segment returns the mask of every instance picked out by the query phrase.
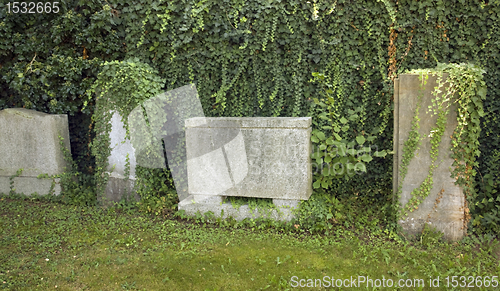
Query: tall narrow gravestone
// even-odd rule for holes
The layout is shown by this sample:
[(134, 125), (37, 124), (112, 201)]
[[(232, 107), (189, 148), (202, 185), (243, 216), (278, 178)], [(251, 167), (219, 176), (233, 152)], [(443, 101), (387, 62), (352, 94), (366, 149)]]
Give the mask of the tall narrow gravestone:
[[(431, 128), (436, 126), (437, 115), (431, 115), (428, 109), (432, 104), (433, 92), (437, 84), (437, 76), (430, 76), (424, 85), (417, 74), (402, 74), (395, 81), (394, 142), (395, 157), (394, 166), (394, 190), (396, 194), (400, 185), (402, 190), (399, 200), (403, 208), (410, 199), (412, 191), (421, 185), (424, 180), (428, 175), (431, 162), (430, 152), (431, 148), (430, 137)], [(462, 189), (455, 184), (455, 179), (451, 175), (453, 160), (451, 156), (451, 137), (457, 125), (456, 107), (451, 105), (447, 118), (446, 127), (439, 146), (439, 154), (435, 163), (436, 167), (433, 174), (433, 186), (428, 196), (419, 204), (417, 209), (412, 212), (408, 212), (408, 216), (402, 216), (399, 222), (403, 229), (410, 234), (421, 234), (425, 223), (444, 233), (444, 238), (448, 240), (458, 240), (462, 238), (465, 232), (464, 223), (464, 207), (465, 199)], [(402, 162), (404, 144), (408, 139), (420, 95), (422, 99), (419, 110), (419, 133), (422, 138), (421, 143), (410, 162), (408, 167), (408, 171), (403, 181), (399, 170)], [(443, 81), (448, 76), (444, 74)]]
[[(41, 195), (50, 194), (53, 183), (53, 179), (42, 179), (36, 178), (41, 174), (55, 175), (63, 173), (68, 165), (61, 148), (59, 136), (64, 137), (64, 146), (70, 152), (69, 128), (67, 115), (61, 114), (49, 114), (21, 108), (13, 108), (0, 111), (0, 193), (11, 193), (11, 178), (20, 169), (24, 169), (18, 177), (13, 178), (13, 192), (29, 195), (36, 192)], [(56, 183), (52, 189), (54, 194), (58, 195), (61, 191), (60, 185)]]
[[(126, 130), (122, 121), (122, 118), (118, 112), (114, 111), (111, 119), (110, 144), (111, 152), (108, 158), (108, 163), (107, 172), (109, 175), (105, 190), (104, 204), (105, 203), (119, 202), (122, 198), (132, 199), (138, 199), (134, 191), (135, 179), (136, 181), (135, 174), (136, 163), (135, 150), (131, 143), (130, 139), (126, 139)], [(129, 162), (129, 172), (127, 177), (126, 173), (126, 167), (127, 155)]]

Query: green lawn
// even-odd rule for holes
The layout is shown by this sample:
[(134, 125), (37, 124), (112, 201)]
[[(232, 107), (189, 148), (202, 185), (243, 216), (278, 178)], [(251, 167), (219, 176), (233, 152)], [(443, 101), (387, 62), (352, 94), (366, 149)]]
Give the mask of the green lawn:
[[(0, 196), (0, 289), (17, 290), (262, 290), (289, 290), (299, 284), (313, 283), (313, 279), (326, 279), (314, 288), (298, 288), (308, 290), (418, 290), (420, 288), (366, 288), (366, 283), (360, 284), (357, 280), (359, 275), (374, 280), (373, 284), (391, 279), (394, 285), (401, 279), (416, 283), (415, 279), (424, 279), (424, 290), (448, 290), (445, 277), (458, 276), (458, 290), (464, 290), (460, 276), (466, 276), (466, 283), (478, 276), (500, 276), (500, 249), (496, 240), (468, 238), (459, 243), (437, 242), (430, 234), (417, 241), (405, 241), (387, 231), (361, 233), (340, 228), (326, 236), (287, 231), (274, 227), (260, 227), (257, 222), (254, 227), (222, 227), (216, 224), (195, 222), (171, 218), (156, 218), (146, 215), (112, 209), (86, 208), (47, 202), (7, 198)], [(352, 275), (357, 287), (345, 288), (327, 288), (326, 281), (341, 279), (350, 284)], [(429, 278), (440, 276), (440, 288), (429, 288)], [(485, 290), (498, 289), (491, 286)]]

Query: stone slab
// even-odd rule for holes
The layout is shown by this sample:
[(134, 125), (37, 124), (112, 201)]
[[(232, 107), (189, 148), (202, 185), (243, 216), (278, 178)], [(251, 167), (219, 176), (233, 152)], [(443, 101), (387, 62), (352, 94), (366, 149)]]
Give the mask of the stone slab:
[[(61, 114), (48, 114), (22, 108), (13, 108), (0, 111), (0, 193), (10, 193), (9, 177), (15, 175), (18, 169), (23, 168), (21, 176), (14, 179), (14, 187), (18, 193), (22, 192), (27, 195), (36, 192), (41, 195), (48, 195), (52, 179), (36, 179), (38, 175), (43, 174), (54, 175), (63, 173), (68, 165), (64, 158), (59, 141), (59, 135), (64, 138), (64, 145), (70, 153), (69, 125), (67, 115)], [(54, 194), (59, 195), (61, 190), (57, 183)]]
[[(437, 167), (434, 171), (433, 180), (433, 187), (428, 197), (419, 205), (417, 210), (409, 213), (408, 217), (399, 221), (405, 231), (412, 235), (421, 233), (426, 222), (440, 231), (444, 233), (444, 238), (448, 240), (459, 240), (465, 235), (464, 222), (464, 209), (465, 199), (462, 189), (454, 184), (455, 179), (451, 178), (451, 171), (453, 160), (450, 156), (451, 152), (451, 136), (457, 125), (455, 106), (451, 106), (447, 121), (447, 125), (439, 147), (439, 154), (436, 163)], [(399, 170), (394, 172), (394, 187), (397, 192), (397, 186), (402, 181), (402, 193), (399, 201), (403, 206), (410, 200), (412, 190), (420, 186), (428, 174), (431, 159), (429, 154), (431, 147), (429, 134), (431, 129), (436, 124), (437, 116), (426, 112), (431, 103), (433, 97), (432, 93), (436, 84), (437, 77), (430, 76), (423, 90), (419, 91), (421, 82), (416, 74), (401, 74), (395, 83), (395, 117), (398, 122), (395, 127), (394, 137), (397, 139), (395, 143), (395, 160), (394, 165), (399, 169), (402, 159), (404, 143), (408, 138), (419, 94), (424, 93), (419, 113), (420, 123), (419, 133), (424, 137), (419, 148), (410, 162), (405, 180), (401, 181)], [(444, 190), (442, 198), (433, 211), (434, 205), (441, 190)]]
[(310, 158), (311, 148), (311, 117), (296, 118), (292, 117), (276, 118), (266, 117), (225, 117), (223, 118), (192, 118), (186, 120), (186, 142), (188, 185), (190, 195), (211, 195), (268, 198), (291, 200), (307, 200), (312, 193), (312, 167)]
[(281, 221), (289, 221), (296, 217), (293, 210), (297, 208), (300, 202), (299, 200), (281, 200), (277, 201), (273, 200), (273, 202), (277, 207), (277, 209), (262, 210), (258, 209), (252, 209), (247, 205), (243, 205), (238, 208), (234, 208), (231, 203), (224, 202), (223, 196), (205, 195), (192, 195), (178, 203), (179, 210), (184, 210), (185, 214), (192, 216), (194, 216), (198, 213), (202, 215), (206, 214), (208, 212), (212, 212), (215, 217), (226, 218), (231, 217), (239, 221), (247, 218), (249, 219), (266, 218)]

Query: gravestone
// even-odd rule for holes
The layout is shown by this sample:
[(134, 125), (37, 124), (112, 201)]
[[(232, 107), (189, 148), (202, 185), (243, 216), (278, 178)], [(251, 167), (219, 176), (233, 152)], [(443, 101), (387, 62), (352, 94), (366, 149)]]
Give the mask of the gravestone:
[(222, 118), (192, 118), (186, 120), (186, 142), (188, 187), (190, 196), (179, 203), (179, 210), (183, 210), (188, 214), (202, 213), (210, 211), (217, 215), (223, 213), (222, 217), (232, 216), (236, 219), (252, 218), (259, 215), (259, 210), (252, 210), (247, 206), (243, 206), (238, 209), (233, 208), (230, 203), (223, 203), (225, 197), (230, 196), (262, 198), (272, 198), (274, 204), (283, 210), (270, 212), (268, 217), (281, 220), (290, 220), (293, 216), (290, 210), (297, 207), (300, 200), (308, 200), (312, 192), (312, 167), (310, 159), (311, 147), (311, 117), (285, 117), (281, 118), (263, 117), (224, 117)]
[[(108, 158), (108, 163), (107, 172), (109, 175), (105, 190), (105, 197), (100, 197), (100, 199), (105, 198), (103, 203), (108, 204), (114, 202), (118, 202), (123, 198), (139, 200), (138, 195), (134, 192), (135, 179), (136, 181), (135, 174), (136, 163), (135, 150), (131, 143), (130, 139), (126, 139), (126, 130), (122, 121), (122, 118), (118, 112), (114, 111), (111, 120), (111, 130), (109, 134), (111, 152)], [(126, 162), (127, 154), (129, 159), (129, 171), (128, 180), (125, 172), (126, 170)]]
[[(410, 200), (412, 190), (420, 186), (428, 174), (431, 163), (430, 151), (431, 147), (429, 135), (431, 128), (435, 126), (438, 117), (427, 112), (433, 97), (432, 93), (437, 85), (436, 80), (438, 76), (429, 76), (426, 84), (421, 87), (421, 82), (418, 74), (402, 74), (395, 81), (394, 142), (394, 158), (393, 189), (396, 194), (398, 190), (398, 185), (402, 184), (402, 193), (399, 201), (403, 207)], [(456, 107), (452, 104), (447, 120), (446, 128), (439, 146), (439, 154), (436, 163), (437, 167), (434, 171), (433, 178), (433, 187), (428, 195), (415, 211), (409, 213), (399, 221), (405, 231), (413, 235), (421, 233), (426, 223), (444, 233), (444, 238), (448, 240), (458, 240), (462, 238), (465, 232), (464, 223), (464, 209), (465, 199), (462, 189), (455, 184), (455, 179), (450, 177), (453, 161), (451, 157), (451, 137), (457, 125)], [(419, 110), (420, 126), (419, 132), (423, 139), (408, 167), (408, 171), (403, 182), (401, 179), (399, 169), (402, 159), (404, 143), (408, 138), (417, 105), (419, 94), (423, 94), (421, 105)], [(443, 81), (448, 76), (444, 74)]]
[[(109, 179), (105, 189), (105, 199), (110, 202), (117, 202), (125, 196), (138, 200), (138, 196), (133, 189), (136, 182), (135, 171), (136, 166), (158, 169), (169, 167), (180, 201), (187, 196), (186, 160), (184, 141), (184, 120), (197, 116), (204, 116), (201, 104), (194, 84), (190, 84), (165, 92), (144, 101), (133, 109), (127, 117), (130, 139), (125, 139), (126, 133), (120, 114), (114, 111), (111, 121), (110, 146), (112, 150), (108, 160), (108, 167)], [(125, 174), (127, 154), (129, 158), (130, 168), (128, 179)]]
[[(63, 173), (68, 165), (61, 148), (59, 136), (64, 137), (64, 146), (70, 153), (69, 128), (67, 114), (49, 114), (21, 108), (13, 108), (0, 111), (0, 193), (10, 194), (10, 177), (14, 176), (19, 169), (23, 169), (20, 176), (13, 178), (13, 189), (16, 193), (28, 195), (35, 193), (42, 195), (50, 194), (54, 179), (37, 179), (40, 174), (56, 175)], [(56, 178), (53, 193), (58, 196), (61, 191), (60, 181)]]

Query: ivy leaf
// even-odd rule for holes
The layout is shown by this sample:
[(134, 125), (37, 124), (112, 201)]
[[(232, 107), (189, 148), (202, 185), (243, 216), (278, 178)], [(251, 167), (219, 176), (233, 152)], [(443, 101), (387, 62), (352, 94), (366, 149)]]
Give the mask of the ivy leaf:
[(370, 155), (366, 154), (365, 154), (360, 158), (365, 162), (369, 162), (373, 160), (373, 159)]
[(315, 152), (311, 154), (311, 158), (313, 159), (317, 159), (321, 157), (322, 155), (322, 153), (318, 151), (315, 151)]
[(366, 165), (364, 164), (365, 163), (359, 162), (355, 164), (354, 169), (355, 171), (362, 172), (366, 172)]
[(325, 140), (325, 135), (324, 133), (320, 131), (316, 131), (315, 134), (318, 139), (322, 141)]
[(359, 145), (363, 145), (365, 141), (365, 140), (364, 136), (358, 136), (356, 137), (356, 141), (357, 141)]
[(481, 87), (477, 92), (477, 96), (478, 94), (483, 100), (486, 99), (486, 89), (485, 87)]
[(343, 116), (340, 120), (340, 122), (343, 124), (345, 124), (349, 121), (344, 117)]
[(321, 180), (317, 180), (313, 183), (313, 187), (316, 189), (320, 188), (321, 184)]
[(331, 145), (335, 144), (334, 143), (334, 141), (332, 137), (330, 137), (326, 140), (326, 144)]
[(318, 143), (319, 141), (319, 140), (316, 136), (312, 135), (311, 137), (311, 141), (315, 143)]
[(380, 151), (378, 151), (374, 152), (374, 156), (379, 157), (385, 157), (387, 154), (388, 153), (384, 150)]

